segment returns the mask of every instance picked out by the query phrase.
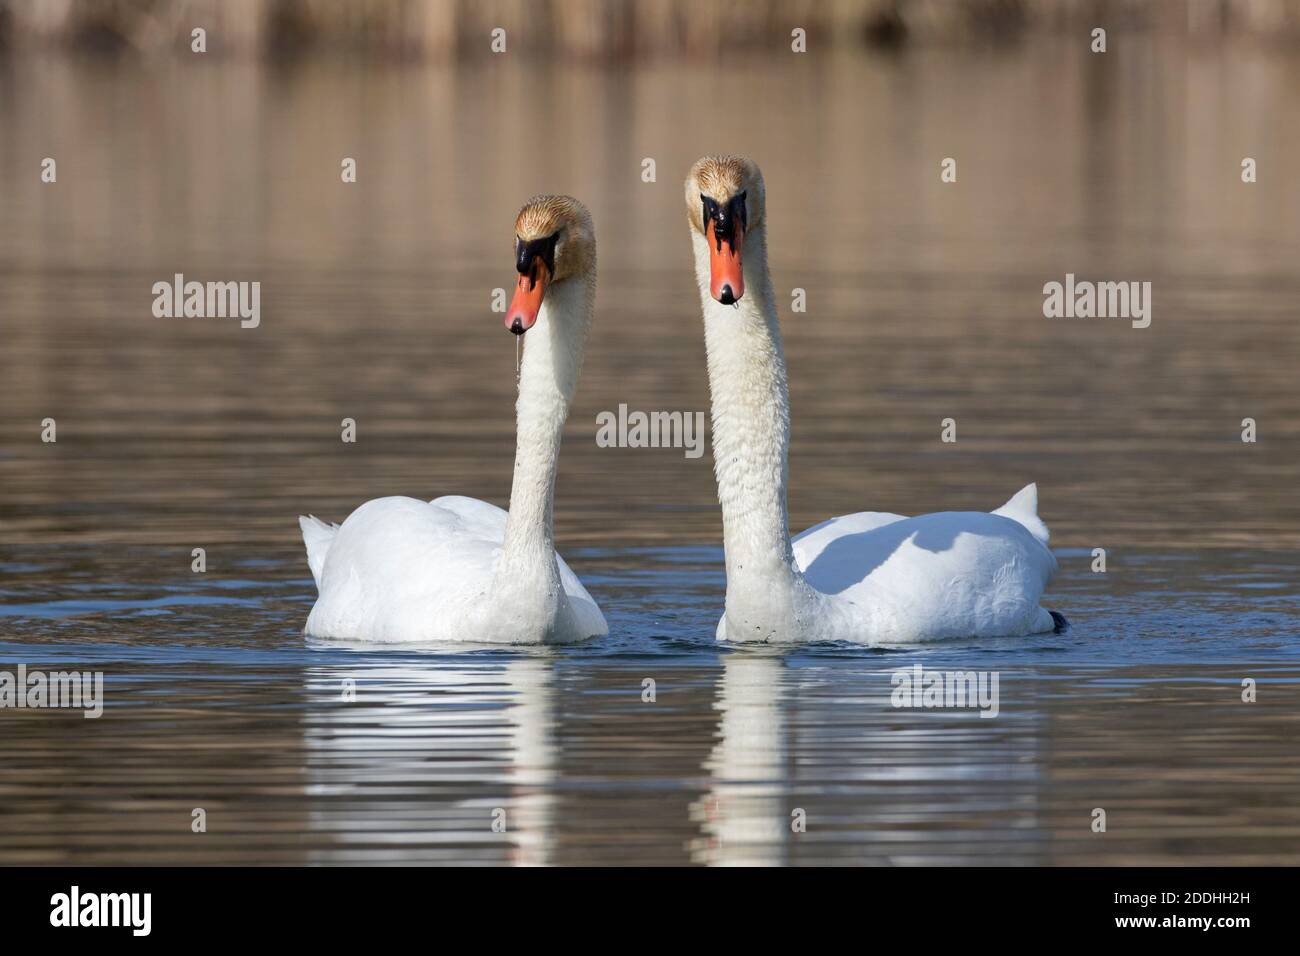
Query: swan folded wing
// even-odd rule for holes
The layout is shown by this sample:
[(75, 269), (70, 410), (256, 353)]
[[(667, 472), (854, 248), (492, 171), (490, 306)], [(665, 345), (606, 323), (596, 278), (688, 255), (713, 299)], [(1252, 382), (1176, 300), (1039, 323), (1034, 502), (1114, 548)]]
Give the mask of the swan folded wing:
[(854, 535), (873, 530), (905, 519), (904, 516), (889, 513), (861, 512), (826, 520), (794, 536), (792, 543), (796, 564), (805, 573), (832, 541), (847, 535)]
[[(352, 572), (364, 572), (376, 588), (381, 588), (395, 604), (438, 596), (477, 595), (490, 584), (493, 568), (504, 538), (505, 512), (487, 503), (465, 498), (427, 502), (411, 498), (393, 497), (366, 503), (349, 517), (342, 527), (333, 550), (352, 545)], [(332, 553), (326, 576), (334, 571)], [(494, 521), (493, 511), (501, 517)]]
[(878, 611), (880, 626), (898, 638), (917, 639), (1026, 633), (1037, 618), (1040, 595), (1057, 567), (1054, 556), (1022, 522), (1004, 515), (974, 512), (943, 512), (911, 518), (867, 513), (836, 519), (807, 537), (818, 546), (804, 549), (809, 558), (799, 564), (812, 587)]
[(330, 546), (320, 582), (320, 596), (307, 624), (310, 632), (318, 636), (364, 637), (370, 640), (412, 640), (411, 634), (430, 634), (479, 598), (490, 584), (493, 566), (502, 539), (482, 522), (467, 521), (454, 509), (406, 497), (389, 497), (369, 501), (358, 508), (341, 524)]
[(464, 496), (449, 495), (440, 497), (429, 502), (430, 507), (443, 509), (456, 517), (465, 533), (488, 540), (494, 540), (499, 544), (503, 541), (508, 515), (504, 509), (481, 500)]
[(599, 607), (580, 581), (558, 552), (556, 556), (559, 568), (561, 583), (577, 621), (579, 628), (586, 637), (605, 636), (608, 632), (608, 626), (605, 618)]

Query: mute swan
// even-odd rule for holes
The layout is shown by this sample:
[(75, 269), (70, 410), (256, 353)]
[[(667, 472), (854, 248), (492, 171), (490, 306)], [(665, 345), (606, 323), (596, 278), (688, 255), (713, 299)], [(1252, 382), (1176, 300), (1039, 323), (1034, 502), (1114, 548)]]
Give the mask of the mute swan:
[(504, 322), (519, 336), (531, 330), (523, 358), (517, 403), (517, 444), (509, 513), (474, 498), (449, 496), (426, 502), (406, 497), (384, 497), (362, 504), (338, 527), (311, 517), (299, 518), (319, 596), (305, 628), (310, 636), (385, 642), (563, 643), (608, 634), (605, 618), (586, 590), (553, 548), (553, 494), (562, 430), (577, 382), (592, 314), (596, 279), (596, 251), (592, 219), (583, 205), (568, 196), (541, 196), (528, 201), (515, 221), (517, 288)]
[(1063, 629), (1065, 618), (1038, 606), (1040, 595), (1056, 568), (1045, 525), (1037, 516), (1037, 487), (1031, 483), (993, 513), (947, 512), (914, 517), (866, 512), (831, 519), (790, 539), (786, 495), (789, 418), (785, 363), (767, 261), (764, 182), (757, 164), (740, 157), (704, 157), (692, 167), (684, 185), (703, 311), (712, 409), (715, 470), (723, 516), (727, 584), (725, 612), (717, 628), (718, 640), (786, 642), (817, 640), (892, 643), (959, 637), (1009, 636)]

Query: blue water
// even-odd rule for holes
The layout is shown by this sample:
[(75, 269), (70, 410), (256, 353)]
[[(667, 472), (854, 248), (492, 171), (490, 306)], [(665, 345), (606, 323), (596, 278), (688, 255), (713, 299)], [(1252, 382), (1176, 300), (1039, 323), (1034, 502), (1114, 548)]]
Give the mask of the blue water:
[[(1066, 633), (889, 647), (826, 643), (788, 650), (788, 660), (893, 656), (966, 662), (997, 660), (1006, 667), (1022, 662), (1099, 666), (1300, 659), (1300, 555), (1284, 552), (1220, 551), (1203, 555), (1109, 555), (1107, 573), (1092, 573), (1090, 550), (1057, 550), (1060, 571), (1042, 603), (1065, 614), (1072, 625)], [(300, 630), (316, 594), (300, 555), (239, 561), (228, 576), (217, 572), (191, 573), (146, 584), (124, 580), (68, 580), (78, 563), (97, 560), (94, 550), (27, 548), (34, 560), (0, 562), (0, 627), (22, 636), (60, 635), (58, 643), (74, 640), (79, 628), (98, 637), (105, 628), (120, 627), (119, 643), (246, 650), (254, 661), (267, 653), (314, 656), (335, 653), (379, 655), (388, 661), (406, 654), (437, 654), (446, 647), (348, 647), (303, 637)], [(567, 556), (605, 612), (612, 632), (608, 638), (554, 651), (560, 657), (603, 659), (631, 656), (709, 658), (731, 651), (713, 639), (725, 589), (721, 549), (708, 547), (571, 550)], [(128, 559), (158, 566), (185, 566), (175, 552), (134, 549)], [(488, 648), (476, 653), (511, 653)]]
[[(1065, 551), (1048, 602), (1073, 622), (1064, 634), (895, 648), (824, 644), (789, 649), (721, 647), (711, 639), (723, 592), (721, 552), (715, 548), (576, 549), (569, 556), (610, 619), (609, 638), (564, 648), (346, 647), (301, 636), (315, 588), (294, 552), (234, 564), (224, 573), (158, 575), (158, 568), (189, 566), (176, 549), (125, 548), (106, 558), (89, 548), (7, 548), (0, 592), (0, 668), (99, 670), (104, 673), (104, 717), (87, 721), (76, 712), (0, 710), (0, 762), (7, 812), (0, 817), (0, 862), (591, 863), (818, 863), (1295, 862), (1300, 852), (1293, 822), (1300, 775), (1292, 718), (1300, 698), (1300, 600), (1288, 580), (1290, 554), (1116, 555), (1106, 576), (1090, 573), (1090, 553)], [(891, 705), (892, 675), (917, 663), (928, 669), (997, 672), (1001, 684), (997, 718), (981, 718), (978, 709), (901, 710)], [(1111, 832), (1092, 834), (1090, 812), (1100, 804), (1111, 814)], [(200, 840), (188, 828), (194, 807), (206, 810), (211, 830)], [(1257, 682), (1259, 702), (1241, 703), (1242, 679)], [(787, 825), (796, 810), (806, 815), (804, 832)], [(507, 830), (491, 829), (497, 811), (506, 813)]]

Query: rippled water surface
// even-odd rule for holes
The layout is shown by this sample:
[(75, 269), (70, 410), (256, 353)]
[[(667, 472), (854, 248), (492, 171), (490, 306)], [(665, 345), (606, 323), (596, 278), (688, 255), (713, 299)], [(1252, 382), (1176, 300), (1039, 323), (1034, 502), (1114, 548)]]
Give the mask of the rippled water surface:
[[(103, 670), (105, 715), (0, 708), (0, 862), (561, 863), (1300, 863), (1300, 392), (1297, 388), (1300, 188), (1289, 174), (1300, 154), (1300, 58), (1268, 50), (1175, 48), (1145, 40), (1114, 53), (1105, 69), (1053, 41), (998, 51), (743, 60), (716, 66), (555, 67), (519, 60), (431, 69), (321, 60), (284, 65), (17, 58), (0, 63), (0, 383), (0, 669)], [(712, 463), (671, 449), (597, 449), (594, 416), (606, 408), (707, 410), (703, 349), (679, 181), (698, 154), (722, 149), (752, 154), (765, 168), (777, 299), (805, 288), (808, 312), (783, 315), (792, 391), (791, 511), (797, 529), (846, 511), (989, 510), (1034, 479), (1062, 568), (1045, 601), (1074, 622), (1067, 634), (903, 649), (818, 646), (783, 652), (719, 647), (712, 639), (724, 588)], [(301, 636), (314, 591), (297, 534), (299, 512), (340, 520), (367, 497), (465, 493), (505, 505), (513, 451), (514, 342), (489, 308), (494, 287), (510, 285), (512, 215), (538, 191), (571, 191), (591, 206), (602, 245), (597, 320), (562, 457), (555, 516), (562, 549), (610, 618), (609, 639), (561, 650), (338, 647)], [(1066, 274), (1153, 282), (1153, 326), (1043, 319), (1041, 286)], [(262, 282), (262, 323), (154, 319), (150, 287), (174, 275)], [(913, 665), (999, 673), (1000, 711), (894, 709), (892, 675)], [(939, 184), (938, 160), (958, 157), (958, 184)], [(359, 183), (339, 183), (340, 157), (358, 158)], [(39, 183), (39, 160), (58, 157), (58, 184)], [(1259, 159), (1260, 182), (1239, 183), (1244, 155)], [(358, 443), (339, 442), (342, 418), (358, 421)], [(945, 417), (958, 421), (958, 443), (938, 442)], [(44, 417), (57, 419), (57, 444), (39, 441)], [(1240, 442), (1244, 417), (1258, 422), (1259, 442)], [(656, 158), (658, 182), (641, 182), (642, 158)], [(207, 549), (207, 573), (190, 572), (194, 547)], [(1093, 573), (1093, 548), (1106, 548), (1107, 573)]]

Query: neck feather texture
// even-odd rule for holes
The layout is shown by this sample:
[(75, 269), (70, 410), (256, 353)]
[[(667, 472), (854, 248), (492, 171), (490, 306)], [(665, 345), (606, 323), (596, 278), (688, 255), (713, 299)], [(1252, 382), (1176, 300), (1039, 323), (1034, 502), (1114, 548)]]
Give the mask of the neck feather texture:
[(564, 603), (554, 545), (553, 512), (554, 489), (562, 433), (579, 375), (594, 302), (595, 270), (586, 275), (569, 278), (549, 288), (537, 321), (526, 335), (517, 403), (517, 444), (509, 511), (503, 546), (493, 582), (494, 599), (512, 603), (521, 617), (553, 616)]
[(742, 256), (746, 293), (736, 306), (724, 306), (709, 295), (709, 252), (704, 237), (693, 231), (697, 277), (703, 309), (711, 396), (715, 469), (723, 517), (727, 575), (727, 626), (738, 635), (742, 629), (754, 640), (755, 632), (779, 639), (794, 628), (800, 591), (807, 590), (795, 566), (788, 526), (786, 487), (788, 474), (789, 410), (785, 364), (766, 252), (765, 227), (762, 223), (746, 234)]

